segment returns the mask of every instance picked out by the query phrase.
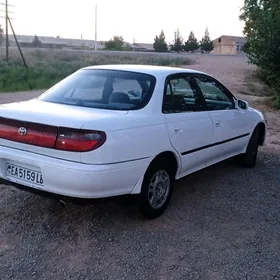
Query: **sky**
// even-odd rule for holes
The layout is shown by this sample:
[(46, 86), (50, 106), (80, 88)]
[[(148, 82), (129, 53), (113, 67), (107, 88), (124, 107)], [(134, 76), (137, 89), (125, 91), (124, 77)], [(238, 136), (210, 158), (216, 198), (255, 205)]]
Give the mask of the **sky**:
[[(167, 42), (172, 42), (174, 36), (174, 32), (179, 29), (184, 40), (187, 40), (190, 31), (193, 31), (198, 39), (201, 39), (207, 26), (209, 30), (211, 39), (215, 39), (222, 35), (227, 35), (242, 36), (243, 22), (239, 21), (240, 8), (243, 6), (244, 0), (178, 0), (168, 1), (142, 0), (138, 1), (134, 0), (80, 0), (76, 1), (72, 0), (9, 0), (9, 3), (15, 6), (10, 8), (11, 13), (9, 17), (14, 17), (13, 24), (16, 33), (24, 35), (55, 36), (59, 35), (64, 38), (78, 38), (91, 39), (95, 39), (95, 4), (98, 8), (97, 25), (97, 40), (107, 40), (116, 35), (122, 36), (126, 42), (153, 43), (155, 35), (158, 35), (162, 29), (165, 34)], [(0, 24), (4, 25), (4, 19), (0, 18)], [(0, 10), (4, 9), (4, 6), (0, 6)], [(0, 16), (5, 14), (0, 11)], [(0, 0), (1, 4), (5, 0)]]

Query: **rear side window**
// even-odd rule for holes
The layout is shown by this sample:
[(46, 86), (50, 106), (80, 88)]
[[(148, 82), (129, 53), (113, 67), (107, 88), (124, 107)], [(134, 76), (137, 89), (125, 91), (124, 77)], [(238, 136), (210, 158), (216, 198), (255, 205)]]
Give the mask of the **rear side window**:
[(163, 113), (174, 113), (187, 112), (200, 111), (204, 109), (203, 99), (194, 87), (191, 86), (192, 82), (191, 77), (185, 76), (187, 77), (170, 78), (167, 80), (166, 89), (163, 102)]
[(90, 76), (86, 78), (88, 79), (83, 79), (77, 80), (75, 87), (75, 90), (70, 88), (65, 96), (66, 98), (76, 100), (76, 99), (89, 100), (99, 100), (99, 102), (102, 98), (103, 90), (105, 86), (106, 79), (105, 77), (91, 76)]
[[(140, 101), (140, 100), (142, 96), (142, 90), (141, 86), (137, 80), (133, 79), (128, 79), (116, 78), (113, 84), (113, 92), (121, 92), (125, 90), (127, 93), (130, 99), (136, 100)], [(149, 84), (146, 85), (150, 86)]]
[(38, 99), (43, 101), (84, 107), (117, 110), (136, 110), (142, 108), (147, 105), (153, 93), (156, 81), (155, 77), (151, 75), (141, 73), (115, 70), (85, 69), (87, 70), (81, 70), (71, 75), (40, 96)]

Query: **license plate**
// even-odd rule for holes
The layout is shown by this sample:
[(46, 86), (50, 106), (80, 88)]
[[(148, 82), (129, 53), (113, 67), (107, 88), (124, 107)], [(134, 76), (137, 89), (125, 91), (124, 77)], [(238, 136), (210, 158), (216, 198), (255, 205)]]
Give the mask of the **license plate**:
[(21, 180), (27, 182), (38, 185), (43, 185), (43, 178), (42, 173), (37, 171), (22, 167), (12, 164), (8, 163), (6, 165), (6, 176)]

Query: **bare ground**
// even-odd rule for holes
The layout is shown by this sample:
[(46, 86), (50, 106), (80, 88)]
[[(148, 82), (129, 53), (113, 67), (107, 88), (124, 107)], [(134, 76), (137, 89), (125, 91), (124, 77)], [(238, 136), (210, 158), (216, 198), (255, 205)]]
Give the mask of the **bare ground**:
[[(144, 221), (133, 204), (124, 204), (117, 199), (101, 201), (92, 206), (82, 207), (70, 204), (62, 210), (55, 201), (45, 199), (5, 186), (0, 186), (0, 279), (78, 279), (123, 279), (180, 280), (184, 279), (227, 280), (246, 279), (263, 280), (280, 279), (280, 198), (279, 193), (280, 175), (279, 129), (279, 112), (269, 109), (265, 104), (265, 98), (238, 94), (249, 90), (244, 78), (255, 69), (247, 64), (243, 57), (196, 56), (197, 64), (189, 67), (207, 72), (218, 78), (238, 96), (247, 100), (253, 105), (264, 110), (269, 122), (268, 146), (261, 150), (257, 167), (249, 170), (240, 168), (230, 161), (219, 164), (192, 175), (180, 181), (176, 186), (170, 209), (160, 218), (150, 221)], [(0, 103), (4, 103), (30, 99), (38, 95), (41, 91), (0, 94)]]

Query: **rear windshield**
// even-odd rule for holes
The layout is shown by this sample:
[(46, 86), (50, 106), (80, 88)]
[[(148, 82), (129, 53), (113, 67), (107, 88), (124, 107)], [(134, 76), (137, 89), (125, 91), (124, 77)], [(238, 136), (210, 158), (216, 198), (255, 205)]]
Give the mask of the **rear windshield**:
[(134, 110), (142, 108), (149, 102), (154, 90), (156, 80), (154, 76), (140, 73), (116, 70), (83, 69), (76, 72), (60, 82), (40, 96), (38, 99), (42, 101), (78, 106), (104, 109), (119, 110)]

